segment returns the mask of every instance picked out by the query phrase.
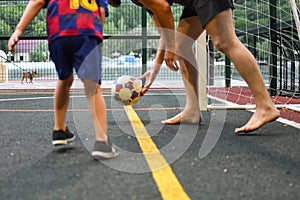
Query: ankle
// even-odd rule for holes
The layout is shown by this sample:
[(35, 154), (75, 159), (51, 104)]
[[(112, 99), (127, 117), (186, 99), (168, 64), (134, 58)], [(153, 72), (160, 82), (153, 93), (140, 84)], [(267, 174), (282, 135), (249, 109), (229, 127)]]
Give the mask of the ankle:
[(59, 126), (55, 125), (53, 129), (55, 131), (64, 131), (64, 133), (67, 129), (67, 126), (66, 125), (62, 126)]
[(108, 142), (108, 138), (106, 134), (102, 134), (100, 135), (96, 135), (96, 141), (105, 142), (107, 143)]

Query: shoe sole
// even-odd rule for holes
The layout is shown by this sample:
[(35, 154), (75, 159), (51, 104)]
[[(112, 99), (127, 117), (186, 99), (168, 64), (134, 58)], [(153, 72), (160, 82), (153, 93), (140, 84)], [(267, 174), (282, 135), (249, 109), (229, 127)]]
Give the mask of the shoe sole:
[(93, 157), (99, 159), (107, 159), (117, 157), (119, 154), (119, 152), (105, 152), (93, 151), (92, 154)]
[(66, 145), (70, 142), (71, 142), (76, 138), (74, 134), (74, 137), (70, 138), (71, 139), (62, 140), (58, 140), (52, 141), (52, 144), (55, 146), (59, 146)]

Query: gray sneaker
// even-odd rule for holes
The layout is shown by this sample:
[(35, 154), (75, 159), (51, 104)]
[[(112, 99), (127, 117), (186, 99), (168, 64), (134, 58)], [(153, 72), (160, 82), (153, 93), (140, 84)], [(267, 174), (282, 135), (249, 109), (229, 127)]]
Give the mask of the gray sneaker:
[(97, 159), (107, 159), (116, 157), (120, 154), (119, 153), (113, 146), (109, 139), (108, 138), (108, 142), (100, 141), (95, 141), (94, 145), (94, 149), (92, 153), (92, 156)]

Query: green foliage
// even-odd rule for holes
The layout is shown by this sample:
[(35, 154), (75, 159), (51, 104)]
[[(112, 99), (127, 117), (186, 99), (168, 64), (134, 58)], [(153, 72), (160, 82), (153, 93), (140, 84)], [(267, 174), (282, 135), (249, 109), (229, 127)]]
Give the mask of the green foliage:
[(118, 8), (114, 8), (109, 6), (109, 16), (106, 18), (105, 29), (104, 33), (109, 35), (112, 34), (112, 35), (119, 34), (123, 32), (126, 32), (132, 29), (141, 25), (141, 16), (142, 12), (141, 7), (139, 7), (131, 3), (127, 4), (123, 4)]
[(11, 33), (11, 29), (10, 25), (5, 22), (4, 20), (0, 19), (0, 35), (9, 35)]
[[(0, 22), (1, 27), (0, 30), (0, 36), (5, 36), (7, 37), (11, 35), (18, 23), (24, 11), (27, 4), (23, 2), (21, 3), (4, 5), (0, 5), (0, 19), (7, 25), (2, 27), (2, 23)], [(46, 36), (46, 22), (45, 17), (46, 11), (44, 8), (35, 18), (32, 22), (27, 28), (24, 33), (23, 36)]]
[[(9, 35), (11, 32), (11, 28), (4, 20), (0, 20), (0, 36), (5, 35)], [(0, 50), (2, 50), (6, 52), (7, 52), (7, 41), (0, 41)]]
[[(129, 1), (122, 1), (120, 8), (114, 8), (109, 6), (109, 18), (107, 16), (104, 33), (107, 35), (113, 35), (122, 33), (141, 26), (142, 15), (142, 11), (141, 7), (135, 5)], [(258, 0), (234, 0), (235, 6), (234, 12), (236, 29), (242, 29), (240, 30), (250, 29), (258, 24), (266, 26), (269, 22), (269, 6), (266, 1)], [(9, 36), (16, 26), (26, 6), (28, 1), (19, 1), (19, 3), (6, 1), (6, 3), (0, 3), (0, 36)], [(29, 25), (24, 34), (24, 36), (46, 36), (46, 22), (45, 18), (46, 14), (46, 9), (43, 9), (35, 18), (33, 22)], [(290, 6), (289, 1), (279, 0), (277, 2), (278, 8), (278, 12), (283, 13), (279, 16), (286, 21), (289, 15), (285, 14), (286, 10), (290, 10)], [(171, 7), (176, 24), (181, 16), (182, 6), (175, 4)], [(148, 26), (153, 26), (148, 13), (147, 15)]]
[[(142, 8), (133, 4), (130, 0), (122, 0), (122, 5), (118, 8), (109, 7), (109, 15), (106, 19), (104, 31), (105, 35), (125, 35), (130, 33), (141, 34), (142, 12)], [(262, 27), (268, 27), (270, 18), (268, 1), (258, 0), (235, 0), (234, 3), (235, 7), (234, 12), (234, 21), (237, 32), (238, 31), (244, 32)], [(14, 1), (0, 1), (0, 36), (5, 37), (9, 37), (14, 30), (20, 19), (28, 1), (23, 0), (18, 2)], [(24, 36), (42, 36), (46, 37), (46, 9), (43, 9), (35, 18), (25, 31)], [(130, 48), (140, 48), (139, 44), (135, 44), (138, 40), (129, 41), (123, 40), (115, 40), (110, 41), (110, 45), (106, 45), (105, 54), (110, 54), (115, 51), (120, 51), (125, 52), (130, 51)], [(291, 11), (289, 1), (283, 0), (276, 0), (278, 15), (280, 15), (281, 20), (289, 20), (290, 15), (287, 11)], [(183, 7), (177, 4), (173, 4), (172, 10), (175, 21), (175, 26), (177, 26)], [(36, 52), (32, 52), (32, 60), (44, 60)], [(7, 41), (0, 41), (0, 49), (5, 50), (7, 49)], [(154, 27), (149, 14), (147, 14), (147, 27)], [(156, 42), (149, 40), (148, 47), (152, 47), (156, 45)], [(244, 42), (248, 42), (250, 38), (243, 38), (240, 39)], [(258, 45), (270, 45), (264, 42)], [(265, 54), (260, 56), (265, 57)]]
[[(104, 33), (107, 35), (113, 35), (122, 33), (132, 29), (141, 25), (141, 8), (131, 3), (127, 3), (118, 8), (114, 8), (109, 6), (109, 17), (106, 18), (105, 28)], [(4, 36), (9, 37), (17, 25), (27, 4), (23, 2), (15, 4), (0, 5), (0, 36)], [(35, 18), (32, 22), (27, 28), (22, 36), (46, 36), (46, 9), (43, 9)]]
[(33, 49), (31, 53), (30, 51), (30, 60), (34, 62), (37, 62), (46, 61), (48, 56), (48, 43), (45, 41), (43, 41)]
[(184, 7), (178, 4), (174, 4), (172, 7), (172, 11), (175, 23), (176, 28), (177, 27), (179, 20), (180, 19), (183, 8)]

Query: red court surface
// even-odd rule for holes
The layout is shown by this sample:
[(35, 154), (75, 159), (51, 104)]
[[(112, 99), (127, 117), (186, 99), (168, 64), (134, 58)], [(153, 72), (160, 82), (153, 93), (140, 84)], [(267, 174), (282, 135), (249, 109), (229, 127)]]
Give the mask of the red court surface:
[[(224, 100), (240, 105), (254, 105), (255, 103), (253, 96), (249, 88), (211, 88), (209, 89), (208, 90), (208, 94), (212, 96), (217, 97)], [(282, 118), (299, 123), (300, 123), (300, 112), (286, 108), (287, 107), (279, 107), (281, 118)], [(271, 96), (273, 103), (277, 105), (284, 105), (288, 104), (295, 105), (300, 105), (300, 99), (298, 98), (289, 97), (285, 96)]]

